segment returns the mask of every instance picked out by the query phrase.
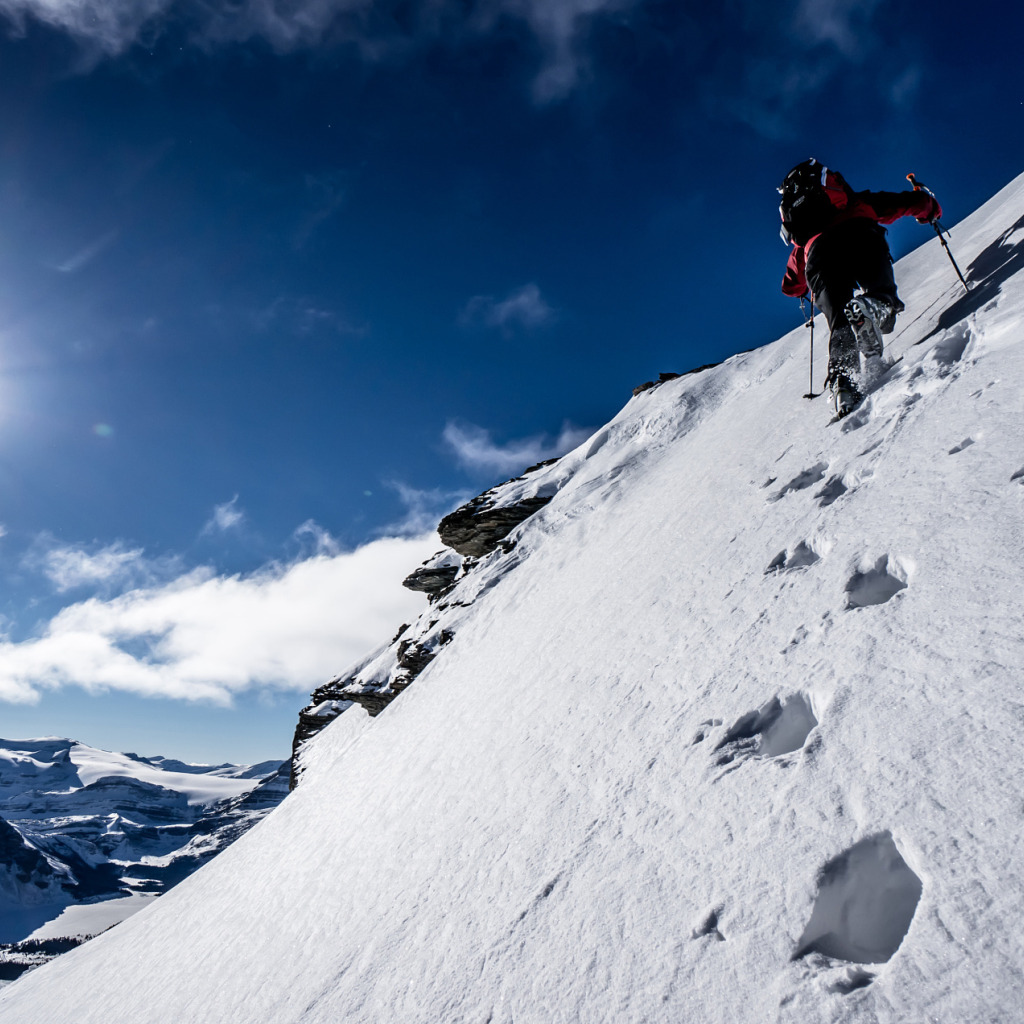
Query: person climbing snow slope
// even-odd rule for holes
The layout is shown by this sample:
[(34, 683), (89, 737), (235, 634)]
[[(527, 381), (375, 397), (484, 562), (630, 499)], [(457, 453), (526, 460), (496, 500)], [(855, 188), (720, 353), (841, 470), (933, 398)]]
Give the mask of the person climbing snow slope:
[(779, 187), (783, 240), (793, 246), (782, 285), (783, 294), (803, 299), (807, 294), (824, 314), (830, 329), (828, 381), (836, 414), (841, 418), (853, 410), (862, 398), (860, 355), (864, 357), (866, 369), (880, 365), (884, 335), (892, 332), (896, 315), (905, 308), (898, 295), (884, 226), (904, 216), (913, 216), (922, 224), (936, 222), (943, 212), (934, 195), (922, 189), (900, 192), (854, 192), (840, 173), (811, 158), (792, 168)]

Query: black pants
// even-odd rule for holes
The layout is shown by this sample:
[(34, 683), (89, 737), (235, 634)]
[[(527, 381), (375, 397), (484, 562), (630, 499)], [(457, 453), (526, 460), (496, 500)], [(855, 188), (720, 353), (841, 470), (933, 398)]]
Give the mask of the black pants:
[(855, 218), (826, 230), (814, 242), (807, 257), (806, 276), (815, 303), (825, 315), (830, 328), (830, 371), (840, 369), (855, 372), (859, 361), (855, 339), (843, 311), (859, 285), (868, 296), (885, 300), (899, 310), (904, 308), (898, 297), (885, 229), (867, 218)]

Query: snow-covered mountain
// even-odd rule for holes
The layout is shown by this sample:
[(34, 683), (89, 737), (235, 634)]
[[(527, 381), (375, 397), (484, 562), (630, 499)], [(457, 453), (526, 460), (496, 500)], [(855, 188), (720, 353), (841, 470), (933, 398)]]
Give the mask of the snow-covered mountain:
[[(897, 361), (855, 415), (832, 425), (825, 397), (807, 402), (807, 332), (800, 328), (772, 344), (642, 392), (578, 450), (485, 495), (444, 530), (457, 547), (414, 577), (434, 592), (422, 620), (333, 682), (308, 709), (299, 785), (282, 805), (225, 852), (141, 914), (7, 988), (0, 996), (1, 1024), (437, 1024), (569, 1024), (573, 1022), (1005, 1022), (1019, 1018), (1024, 992), (1021, 733), (1024, 713), (1024, 176), (953, 231), (953, 245), (974, 289), (966, 295), (935, 239), (898, 265), (906, 311), (888, 348)], [(530, 514), (504, 538), (496, 522)], [(360, 697), (376, 718), (348, 706)]]
[(46, 937), (92, 935), (140, 909), (148, 900), (182, 879), (243, 833), (279, 803), (287, 791), (287, 776), (278, 761), (253, 766), (188, 764), (173, 760), (107, 752), (65, 738), (0, 741), (0, 944)]

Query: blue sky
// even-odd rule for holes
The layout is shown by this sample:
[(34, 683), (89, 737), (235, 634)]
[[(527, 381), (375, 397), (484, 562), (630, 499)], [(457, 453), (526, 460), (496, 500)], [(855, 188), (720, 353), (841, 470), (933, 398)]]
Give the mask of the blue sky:
[[(951, 225), (1024, 169), (1024, 92), (1017, 54), (1024, 17), (1013, 5), (927, 5), (819, 0), (707, 5), (630, 0), (266, 0), (0, 0), (0, 615), (0, 734), (65, 734), (99, 746), (202, 760), (258, 760), (287, 754), (296, 713), (311, 688), (393, 632), (420, 604), (398, 582), (437, 546), (429, 531), (453, 505), (537, 460), (563, 451), (616, 412), (638, 382), (769, 342), (798, 322), (798, 308), (777, 291), (784, 263), (774, 187), (789, 167), (810, 155), (842, 170), (855, 188), (900, 189), (909, 170), (937, 190)], [(928, 239), (927, 230), (905, 221), (890, 232), (897, 256)]]

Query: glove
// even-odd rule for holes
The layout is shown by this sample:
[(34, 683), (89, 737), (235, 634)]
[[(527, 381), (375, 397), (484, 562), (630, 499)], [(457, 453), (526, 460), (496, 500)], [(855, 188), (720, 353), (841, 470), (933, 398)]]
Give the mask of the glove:
[(942, 215), (942, 209), (937, 199), (932, 195), (926, 193), (929, 204), (928, 210), (920, 215), (916, 219), (919, 224), (931, 224), (938, 220)]

